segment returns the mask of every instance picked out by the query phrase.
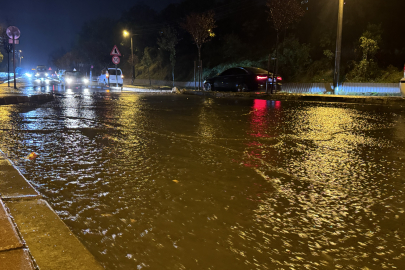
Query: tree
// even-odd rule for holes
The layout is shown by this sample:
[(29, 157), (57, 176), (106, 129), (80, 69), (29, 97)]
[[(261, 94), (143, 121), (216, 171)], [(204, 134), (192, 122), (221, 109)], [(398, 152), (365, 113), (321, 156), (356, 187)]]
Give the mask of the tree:
[(274, 27), (277, 32), (288, 29), (290, 27), (295, 23), (299, 21), (304, 14), (304, 10), (302, 8), (300, 4), (297, 0), (268, 0), (266, 4), (269, 9), (268, 11), (270, 18), (273, 23)]
[(382, 41), (382, 32), (381, 25), (369, 24), (366, 31), (362, 35), (359, 40), (359, 49), (362, 53), (361, 60), (355, 64), (353, 69), (348, 75), (348, 79), (355, 81), (368, 81), (377, 77), (378, 73), (378, 65), (375, 61), (375, 56), (380, 48), (378, 44)]
[(212, 29), (216, 28), (214, 16), (214, 11), (209, 11), (209, 12), (197, 14), (198, 13), (193, 13), (187, 16), (185, 22), (181, 24), (184, 29), (191, 34), (192, 38), (198, 49), (198, 62), (200, 67), (199, 72), (199, 89), (200, 87), (200, 83), (202, 72), (200, 62), (201, 64), (201, 48), (203, 44), (211, 40), (215, 35)]
[(302, 74), (306, 71), (308, 67), (312, 62), (310, 54), (310, 46), (307, 44), (301, 44), (298, 39), (294, 36), (287, 36), (283, 41), (281, 45), (282, 49), (279, 53), (278, 57), (281, 65), (281, 72), (286, 79), (295, 79), (302, 76)]
[(151, 66), (153, 62), (152, 61), (152, 48), (148, 47), (145, 47), (144, 51), (144, 55), (142, 59), (142, 61), (143, 65), (147, 67), (149, 81), (151, 86), (150, 71), (150, 66)]
[(170, 52), (170, 61), (172, 68), (172, 72), (173, 88), (174, 86), (174, 71), (176, 60), (176, 48), (175, 48), (178, 43), (178, 36), (177, 32), (173, 27), (167, 26), (160, 32), (160, 36), (157, 43), (158, 43), (159, 47)]
[(63, 69), (68, 70), (73, 69), (75, 65), (78, 61), (77, 57), (71, 52), (67, 52), (66, 54), (61, 57), (57, 59), (55, 59), (54, 64), (58, 69)]
[(299, 21), (304, 14), (304, 10), (302, 8), (300, 4), (297, 0), (267, 0), (266, 5), (268, 8), (269, 20), (273, 22), (274, 27), (277, 33), (276, 50), (276, 68), (275, 73), (278, 74), (278, 56), (279, 38), (279, 34), (281, 31), (285, 31), (289, 28), (295, 23)]

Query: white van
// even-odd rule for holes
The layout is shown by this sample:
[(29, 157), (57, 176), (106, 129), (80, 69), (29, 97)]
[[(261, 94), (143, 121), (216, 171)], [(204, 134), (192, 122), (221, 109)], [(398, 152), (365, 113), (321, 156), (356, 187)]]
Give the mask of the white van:
[(102, 70), (102, 74), (98, 77), (97, 82), (99, 85), (112, 86), (116, 86), (117, 82), (120, 87), (123, 85), (123, 79), (124, 77), (121, 69), (120, 68), (114, 69), (116, 68), (107, 68), (109, 69), (104, 69)]

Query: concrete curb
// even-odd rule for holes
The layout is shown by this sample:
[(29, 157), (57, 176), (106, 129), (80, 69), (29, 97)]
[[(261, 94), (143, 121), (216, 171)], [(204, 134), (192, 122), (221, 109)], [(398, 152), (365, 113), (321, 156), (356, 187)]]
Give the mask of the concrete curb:
[(299, 94), (268, 94), (260, 92), (249, 92), (245, 93), (235, 92), (212, 92), (202, 91), (184, 90), (180, 90), (180, 94), (193, 95), (207, 96), (214, 97), (232, 97), (253, 98), (257, 99), (278, 100), (300, 101), (319, 102), (329, 102), (352, 103), (372, 104), (393, 105), (405, 105), (405, 99), (401, 97), (383, 97), (379, 96), (373, 97), (356, 96), (330, 95), (321, 95)]
[[(81, 270), (93, 269), (98, 270), (104, 269), (95, 259), (94, 257), (74, 235), (46, 201), (42, 199), (41, 195), (26, 179), (19, 171), (15, 165), (6, 156), (0, 149), (0, 240), (4, 238), (9, 240), (0, 242), (0, 269), (20, 270), (27, 269), (64, 269)], [(2, 205), (5, 205), (5, 210), (1, 211)], [(18, 263), (25, 263), (17, 268)]]
[(40, 94), (38, 95), (25, 96), (23, 95), (14, 95), (0, 97), (0, 105), (6, 105), (24, 103), (31, 102), (35, 103), (40, 102), (45, 102), (52, 101), (55, 97), (51, 94)]
[(149, 88), (145, 88), (127, 87), (123, 87), (122, 90), (134, 92), (147, 93), (172, 93), (172, 91), (171, 89), (169, 90), (155, 89)]

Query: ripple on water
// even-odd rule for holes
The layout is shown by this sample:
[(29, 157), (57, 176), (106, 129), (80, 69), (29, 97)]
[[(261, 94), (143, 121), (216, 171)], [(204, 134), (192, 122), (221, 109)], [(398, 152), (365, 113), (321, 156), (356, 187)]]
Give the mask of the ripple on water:
[[(23, 106), (0, 106), (0, 146), (44, 195), (67, 224), (107, 269), (370, 269), (401, 268), (405, 260), (404, 243), (403, 146), (404, 112), (399, 108), (352, 105), (337, 105), (218, 99), (176, 96), (151, 96), (107, 93), (82, 96), (74, 93), (57, 99), (49, 105), (28, 109)], [(31, 163), (22, 158), (33, 150), (41, 156)]]

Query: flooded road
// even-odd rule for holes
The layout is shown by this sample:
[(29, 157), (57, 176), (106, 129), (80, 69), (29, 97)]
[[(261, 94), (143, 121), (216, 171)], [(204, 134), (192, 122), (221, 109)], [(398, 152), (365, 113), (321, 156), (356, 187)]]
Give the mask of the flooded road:
[[(236, 99), (223, 99), (178, 95), (147, 95), (128, 93), (76, 91), (61, 94), (52, 102), (33, 109), (24, 105), (0, 106), (0, 147), (15, 163), (31, 183), (42, 193), (65, 222), (106, 269), (381, 269), (403, 269), (405, 262), (405, 237), (404, 233), (405, 211), (404, 181), (405, 143), (405, 108), (398, 107), (346, 104), (332, 104)], [(40, 155), (34, 162), (23, 158), (33, 151)]]

